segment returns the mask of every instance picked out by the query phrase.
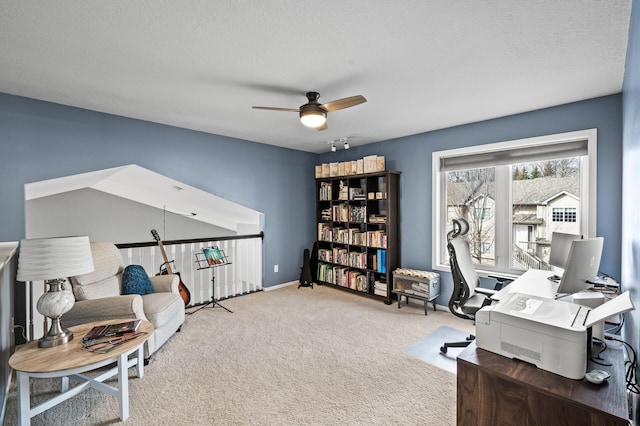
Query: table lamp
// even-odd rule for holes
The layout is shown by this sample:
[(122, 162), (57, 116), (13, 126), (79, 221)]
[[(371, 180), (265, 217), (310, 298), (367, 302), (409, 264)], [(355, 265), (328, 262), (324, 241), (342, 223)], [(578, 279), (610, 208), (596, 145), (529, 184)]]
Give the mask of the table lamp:
[(37, 303), (37, 311), (52, 321), (49, 331), (39, 340), (38, 347), (52, 347), (64, 344), (73, 339), (73, 333), (61, 326), (60, 320), (63, 314), (69, 311), (75, 303), (74, 295), (70, 289), (63, 289), (63, 284), (67, 277), (88, 273), (94, 270), (93, 260), (88, 236), (81, 236), (77, 237), (65, 237), (26, 239), (21, 241), (18, 262), (17, 281), (44, 281), (49, 289), (39, 299)]

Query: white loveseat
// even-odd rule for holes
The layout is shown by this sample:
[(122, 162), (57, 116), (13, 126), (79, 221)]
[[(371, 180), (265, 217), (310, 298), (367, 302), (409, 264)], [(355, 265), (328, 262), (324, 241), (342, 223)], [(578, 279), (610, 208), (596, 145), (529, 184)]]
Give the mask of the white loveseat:
[(185, 305), (178, 291), (179, 277), (175, 275), (162, 275), (150, 277), (153, 287), (153, 293), (144, 295), (122, 295), (122, 277), (124, 269), (123, 260), (118, 248), (112, 242), (92, 242), (91, 247), (95, 268), (94, 272), (69, 278), (71, 283), (76, 302), (71, 310), (62, 317), (63, 326), (68, 327), (89, 322), (114, 319), (146, 319), (152, 323), (155, 329), (154, 334), (146, 342), (144, 348), (144, 356), (147, 361), (175, 332), (179, 330), (185, 319)]

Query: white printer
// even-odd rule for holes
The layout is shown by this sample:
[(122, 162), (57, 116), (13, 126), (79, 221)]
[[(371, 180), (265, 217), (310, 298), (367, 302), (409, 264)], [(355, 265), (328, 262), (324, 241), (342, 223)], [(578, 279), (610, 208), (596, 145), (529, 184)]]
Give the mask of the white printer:
[(476, 314), (476, 343), (478, 347), (501, 355), (531, 363), (540, 368), (571, 379), (582, 379), (586, 371), (588, 351), (587, 328), (598, 322), (603, 321), (609, 316), (633, 310), (633, 305), (627, 292), (594, 309), (572, 303), (539, 297), (515, 292), (507, 295), (498, 303), (480, 309)]

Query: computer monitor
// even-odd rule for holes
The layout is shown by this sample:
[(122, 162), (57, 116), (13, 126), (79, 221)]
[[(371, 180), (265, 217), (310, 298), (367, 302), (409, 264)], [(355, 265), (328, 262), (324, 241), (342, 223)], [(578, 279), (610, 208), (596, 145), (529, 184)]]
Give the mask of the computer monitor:
[(587, 289), (591, 286), (585, 281), (595, 279), (599, 269), (603, 246), (604, 239), (601, 237), (587, 239), (575, 240), (572, 241), (564, 272), (561, 279), (557, 292), (559, 294), (573, 294)]
[(549, 262), (550, 265), (557, 268), (565, 269), (572, 241), (578, 239), (582, 239), (582, 235), (557, 232), (553, 232), (551, 242)]

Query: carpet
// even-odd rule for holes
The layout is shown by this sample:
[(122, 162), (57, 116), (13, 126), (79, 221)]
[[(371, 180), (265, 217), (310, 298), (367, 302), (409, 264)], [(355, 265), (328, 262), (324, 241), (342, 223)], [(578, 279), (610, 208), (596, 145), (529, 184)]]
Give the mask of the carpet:
[(446, 355), (439, 352), (444, 342), (463, 341), (470, 334), (447, 326), (441, 326), (415, 344), (408, 348), (405, 352), (410, 355), (435, 366), (455, 374), (457, 373), (456, 360), (457, 357), (465, 348), (449, 348)]
[[(400, 425), (447, 426), (456, 424), (456, 376), (405, 353), (406, 348), (442, 326), (473, 332), (473, 322), (454, 317), (449, 311), (430, 312), (426, 317), (421, 303), (397, 306), (324, 286), (298, 289), (296, 284), (273, 291), (264, 291), (224, 300), (223, 305), (234, 312), (208, 308), (187, 316), (183, 328), (155, 353), (142, 378), (135, 378), (131, 368), (129, 384), (130, 418), (125, 422), (119, 421), (117, 399), (90, 389), (32, 418), (32, 426), (146, 426), (150, 425), (309, 426), (391, 426)], [(33, 379), (30, 384), (34, 403), (54, 394), (59, 387), (59, 381), (51, 379)], [(4, 426), (16, 426), (16, 389), (13, 381), (9, 394)]]

